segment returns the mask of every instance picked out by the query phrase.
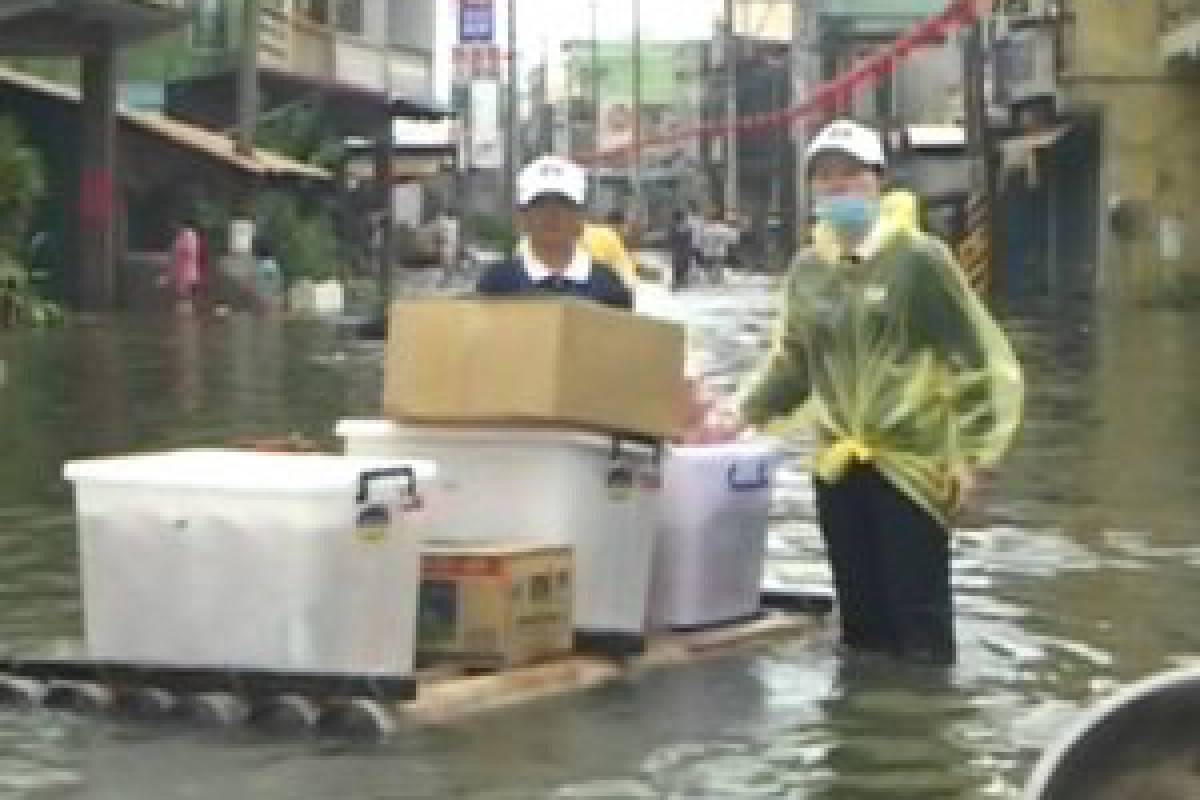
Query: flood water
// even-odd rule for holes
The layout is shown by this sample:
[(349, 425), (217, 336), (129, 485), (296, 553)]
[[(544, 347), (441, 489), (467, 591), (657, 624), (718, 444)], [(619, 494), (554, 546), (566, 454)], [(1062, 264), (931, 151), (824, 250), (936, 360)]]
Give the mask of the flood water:
[[(1085, 706), (1121, 683), (1200, 654), (1200, 541), (1195, 522), (1200, 492), (1200, 318), (1178, 313), (1145, 313), (1123, 319), (1080, 308), (1007, 321), (1029, 376), (1028, 421), (1015, 451), (989, 485), (957, 536), (955, 568), (961, 663), (949, 673), (837, 657), (831, 628), (813, 638), (651, 675), (599, 690), (487, 715), (444, 728), (406, 731), (375, 745), (123, 724), (53, 712), (0, 713), (0, 796), (16, 798), (254, 798), (258, 800), (453, 798), (524, 800), (531, 798), (1014, 798), (1040, 748)], [(78, 635), (81, 627), (70, 490), (58, 476), (65, 459), (142, 449), (219, 444), (237, 436), (299, 433), (328, 442), (337, 417), (377, 413), (382, 347), (343, 341), (328, 326), (236, 316), (225, 318), (99, 318), (62, 331), (1, 333), (0, 523), (0, 642), (15, 648)], [(749, 284), (685, 294), (681, 302), (695, 333), (697, 367), (729, 388), (765, 348), (773, 301), (763, 285)], [(771, 535), (772, 577), (784, 581), (821, 580), (821, 557), (808, 481), (799, 455), (781, 474)]]

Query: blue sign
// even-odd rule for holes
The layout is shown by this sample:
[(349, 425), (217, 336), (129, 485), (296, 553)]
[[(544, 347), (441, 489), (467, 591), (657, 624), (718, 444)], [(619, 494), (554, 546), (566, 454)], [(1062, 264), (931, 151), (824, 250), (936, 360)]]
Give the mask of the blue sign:
[(459, 29), (459, 42), (464, 43), (489, 43), (493, 41), (494, 35), (494, 6), (492, 0), (460, 0)]

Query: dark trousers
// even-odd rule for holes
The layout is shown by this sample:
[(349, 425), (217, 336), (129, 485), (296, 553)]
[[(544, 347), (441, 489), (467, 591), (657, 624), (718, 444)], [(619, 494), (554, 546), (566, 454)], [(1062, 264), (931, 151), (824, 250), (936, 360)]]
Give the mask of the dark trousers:
[(691, 255), (689, 251), (683, 250), (677, 250), (672, 253), (672, 288), (684, 288), (687, 283), (688, 274), (690, 269), (690, 261)]
[(841, 480), (831, 484), (815, 481), (820, 527), (833, 572), (839, 607), (843, 644), (853, 649), (886, 653), (909, 660), (946, 665), (956, 660), (950, 575), (949, 533), (935, 519), (886, 481), (872, 466), (853, 466)]

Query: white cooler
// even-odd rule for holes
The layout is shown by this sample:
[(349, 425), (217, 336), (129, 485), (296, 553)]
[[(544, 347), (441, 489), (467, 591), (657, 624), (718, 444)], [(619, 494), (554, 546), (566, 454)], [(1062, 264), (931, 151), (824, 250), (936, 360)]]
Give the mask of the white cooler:
[(70, 462), (64, 476), (75, 484), (86, 642), (90, 658), (127, 664), (269, 670), (327, 675), (406, 676), (412, 675), (420, 548), (425, 513), (419, 509), (423, 488), (435, 473), (431, 464), (408, 461), (212, 450), (179, 451)]
[(341, 420), (335, 428), (348, 456), (391, 456), (435, 461), (438, 467), (437, 490), (429, 502), (437, 538), (448, 540), (535, 541), (574, 547), (576, 579), (575, 620), (578, 647), (609, 652), (635, 652), (643, 646), (660, 482), (659, 450), (648, 444), (598, 434), (546, 429), (485, 428), (447, 428), (404, 426), (385, 420)]
[(660, 527), (652, 581), (651, 621), (654, 626), (680, 629), (699, 628), (750, 617), (759, 611), (775, 450), (770, 443), (738, 442), (718, 445), (671, 447), (665, 460)]

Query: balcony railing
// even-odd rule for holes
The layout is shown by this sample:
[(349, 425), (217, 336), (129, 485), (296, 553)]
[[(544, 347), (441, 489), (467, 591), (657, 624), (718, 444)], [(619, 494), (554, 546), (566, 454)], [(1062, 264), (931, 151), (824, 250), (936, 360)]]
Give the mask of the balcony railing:
[(259, 65), (322, 79), (339, 81), (379, 90), (390, 88), (397, 93), (423, 97), (432, 89), (432, 61), (429, 51), (395, 45), (390, 47), (366, 41), (359, 37), (338, 32), (332, 26), (312, 21), (297, 14), (265, 6), (261, 11), (259, 30)]

